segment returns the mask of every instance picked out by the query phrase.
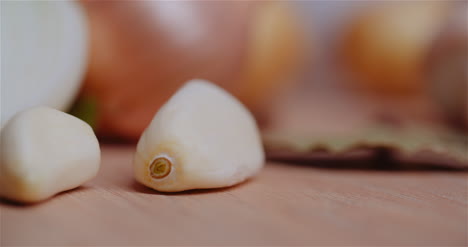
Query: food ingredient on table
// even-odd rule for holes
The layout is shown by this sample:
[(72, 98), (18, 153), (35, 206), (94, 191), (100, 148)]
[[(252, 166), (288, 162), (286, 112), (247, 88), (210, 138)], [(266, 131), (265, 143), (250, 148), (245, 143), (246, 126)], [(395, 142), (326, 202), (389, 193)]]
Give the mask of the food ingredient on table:
[(134, 160), (134, 174), (137, 181), (156, 190), (166, 192), (174, 192), (187, 190), (225, 187), (237, 184), (255, 175), (262, 167), (264, 163), (264, 153), (257, 125), (251, 113), (234, 97), (219, 87), (204, 80), (192, 80), (183, 86), (158, 112), (139, 140)]

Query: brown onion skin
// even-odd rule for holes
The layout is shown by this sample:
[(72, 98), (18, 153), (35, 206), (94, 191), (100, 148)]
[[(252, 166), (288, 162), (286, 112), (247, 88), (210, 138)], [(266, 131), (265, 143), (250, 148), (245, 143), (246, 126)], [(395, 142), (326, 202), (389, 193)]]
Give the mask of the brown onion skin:
[(417, 95), (424, 91), (423, 74), (423, 68), (424, 60), (434, 37), (442, 24), (447, 12), (448, 4), (440, 2), (391, 2), (380, 4), (364, 11), (351, 21), (343, 38), (342, 49), (342, 58), (346, 67), (350, 72), (353, 82), (364, 91), (370, 92), (381, 96), (400, 97)]
[[(258, 84), (252, 83), (252, 74), (265, 74), (265, 71), (252, 72), (248, 63), (256, 53), (250, 50), (252, 39), (253, 26), (252, 22), (260, 11), (271, 3), (235, 1), (218, 2), (214, 1), (182, 1), (178, 2), (160, 1), (81, 1), (89, 17), (90, 35), (90, 56), (88, 73), (82, 93), (83, 96), (95, 98), (97, 103), (97, 132), (102, 136), (118, 137), (130, 140), (137, 140), (161, 105), (185, 82), (194, 78), (206, 79), (215, 82), (235, 95), (252, 110), (256, 111), (275, 95), (275, 83), (290, 73), (293, 66), (288, 66), (299, 60), (299, 52), (296, 44), (300, 38), (293, 21), (289, 39), (278, 46), (273, 45), (272, 49), (282, 48), (291, 54), (285, 57), (286, 62), (285, 66), (278, 66), (278, 61), (273, 60), (273, 65), (263, 70), (275, 70), (277, 78), (271, 84), (264, 82), (271, 77), (261, 78)], [(260, 96), (256, 97), (251, 96), (250, 84)], [(294, 17), (286, 8), (283, 14)]]

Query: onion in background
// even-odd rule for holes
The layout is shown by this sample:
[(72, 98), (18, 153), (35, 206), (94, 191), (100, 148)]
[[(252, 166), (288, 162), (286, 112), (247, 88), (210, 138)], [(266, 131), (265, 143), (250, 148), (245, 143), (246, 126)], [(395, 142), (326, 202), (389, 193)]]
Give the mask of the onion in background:
[(356, 18), (351, 21), (348, 31), (344, 36), (343, 45), (343, 59), (357, 83), (365, 90), (382, 95), (398, 96), (419, 94), (423, 89), (423, 65), (431, 44), (442, 24), (447, 14), (448, 4), (444, 2), (402, 2), (398, 1), (373, 8), (369, 8)]
[(266, 113), (268, 104), (283, 87), (294, 69), (299, 64), (301, 51), (300, 42), (301, 36), (293, 13), (285, 2), (240, 2), (184, 1), (178, 2), (158, 1), (82, 1), (89, 17), (91, 37), (91, 54), (88, 74), (84, 89), (81, 96), (83, 101), (91, 101), (96, 111), (96, 129), (101, 135), (133, 139), (137, 139), (161, 105), (186, 81), (193, 78), (207, 79), (217, 83), (231, 92), (249, 107), (259, 117)]

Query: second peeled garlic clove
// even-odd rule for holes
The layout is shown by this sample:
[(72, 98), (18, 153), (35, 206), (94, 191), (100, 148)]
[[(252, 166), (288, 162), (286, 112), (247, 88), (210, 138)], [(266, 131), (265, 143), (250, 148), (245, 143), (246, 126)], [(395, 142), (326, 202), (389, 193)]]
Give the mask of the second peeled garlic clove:
[(22, 202), (37, 202), (48, 198), (60, 192), (78, 187), (95, 176), (99, 170), (100, 162), (100, 150), (98, 141), (89, 125), (77, 118), (57, 110), (45, 107), (35, 107), (17, 114), (7, 122), (1, 131), (0, 155), (0, 196), (12, 200)]
[(230, 186), (241, 182), (252, 176), (262, 168), (265, 157), (258, 129), (251, 113), (235, 98), (217, 86), (206, 81), (200, 80), (192, 80), (180, 89), (158, 112), (139, 140), (134, 161), (134, 174), (137, 181), (156, 190), (166, 192), (175, 192), (193, 189), (216, 188)]

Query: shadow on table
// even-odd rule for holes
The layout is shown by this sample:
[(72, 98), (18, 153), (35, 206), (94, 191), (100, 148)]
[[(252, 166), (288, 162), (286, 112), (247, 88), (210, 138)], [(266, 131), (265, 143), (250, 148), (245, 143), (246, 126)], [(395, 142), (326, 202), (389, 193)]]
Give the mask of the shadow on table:
[(45, 202), (58, 201), (59, 201), (65, 198), (65, 197), (82, 193), (92, 189), (91, 187), (84, 185), (81, 186), (70, 190), (69, 190), (61, 192), (51, 197), (41, 201), (29, 203), (25, 202), (20, 202), (7, 199), (3, 198), (0, 198), (0, 206), (15, 207), (27, 208), (34, 207), (41, 205)]
[(468, 172), (468, 165), (458, 163), (454, 161), (435, 157), (422, 156), (406, 157), (396, 155), (388, 150), (382, 149), (375, 152), (364, 152), (351, 155), (339, 156), (322, 153), (316, 153), (305, 155), (297, 155), (284, 153), (280, 154), (268, 155), (268, 160), (279, 164), (311, 167), (325, 169), (348, 170), (363, 170), (386, 171), (393, 171), (397, 172), (408, 171), (437, 172), (437, 171), (452, 172)]
[(155, 194), (171, 196), (184, 196), (191, 195), (208, 194), (219, 193), (228, 192), (233, 189), (237, 188), (242, 187), (247, 184), (250, 183), (250, 179), (247, 179), (247, 180), (238, 184), (228, 187), (221, 188), (207, 189), (196, 189), (178, 192), (160, 192), (147, 187), (141, 184), (134, 180), (133, 179), (129, 185), (130, 189), (130, 190), (146, 194)]

